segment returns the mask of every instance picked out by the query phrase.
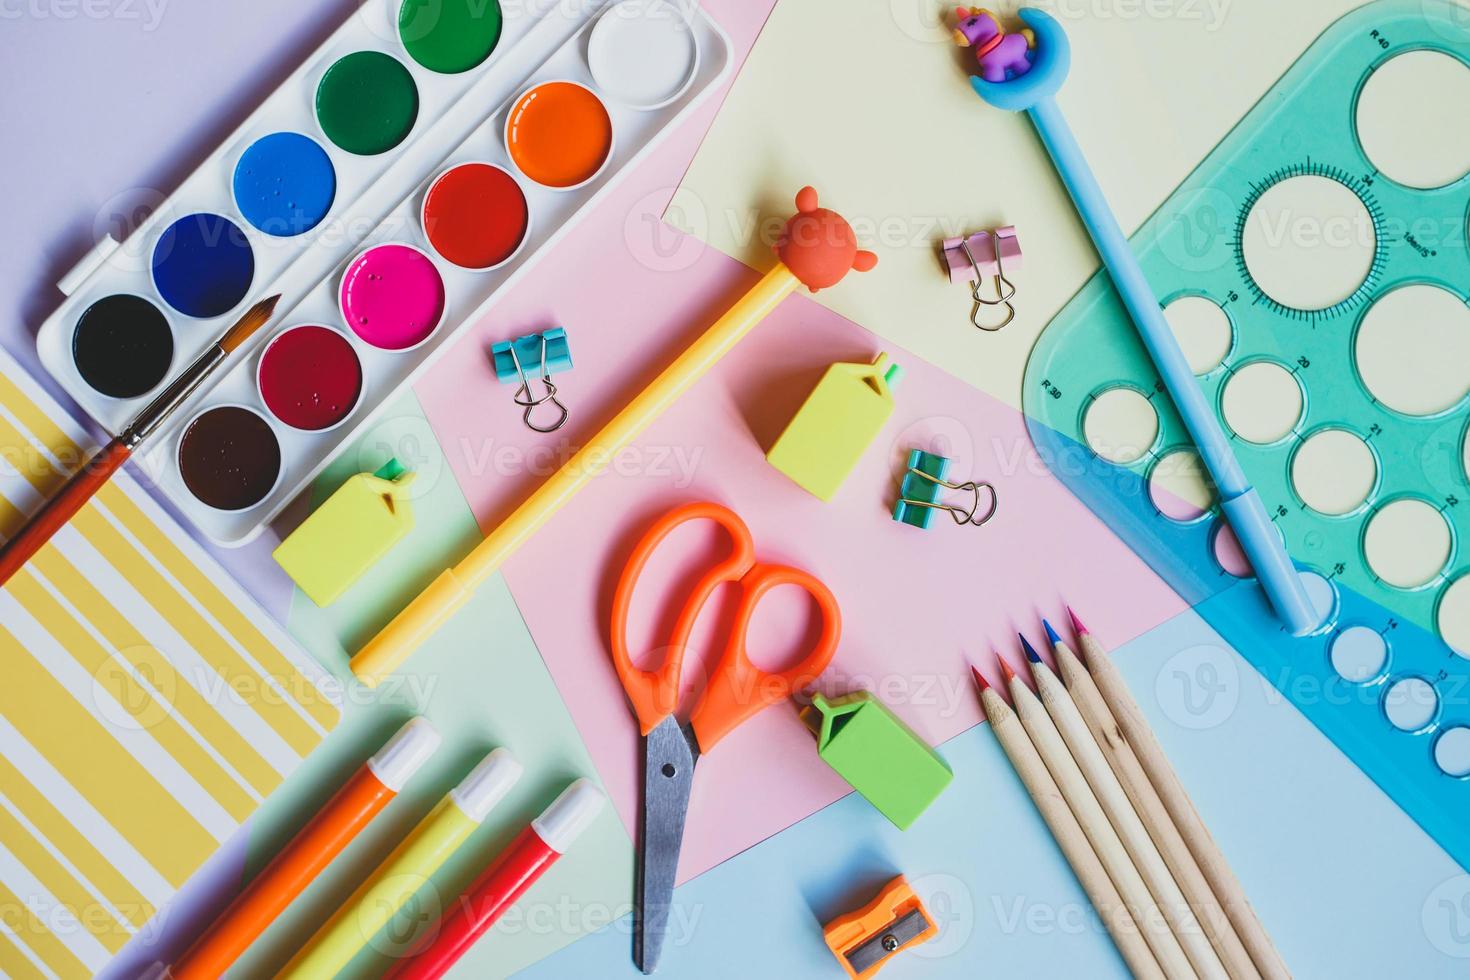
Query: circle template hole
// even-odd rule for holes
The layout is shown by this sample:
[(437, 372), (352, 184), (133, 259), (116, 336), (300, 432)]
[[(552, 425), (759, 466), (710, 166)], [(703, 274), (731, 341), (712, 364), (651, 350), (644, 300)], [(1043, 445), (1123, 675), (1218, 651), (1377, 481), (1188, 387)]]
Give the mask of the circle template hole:
[(1388, 651), (1387, 643), (1379, 633), (1365, 626), (1354, 626), (1345, 630), (1332, 641), (1330, 655), (1332, 667), (1344, 680), (1353, 683), (1365, 683), (1379, 677), (1387, 663)]
[(1360, 437), (1343, 429), (1325, 429), (1310, 435), (1298, 449), (1291, 463), (1291, 479), (1296, 492), (1307, 506), (1320, 513), (1330, 516), (1342, 516), (1355, 511), (1365, 503), (1377, 482), (1377, 463), (1372, 451)]
[[(1357, 134), (1365, 154), (1379, 171), (1394, 181), (1417, 189), (1443, 187), (1470, 172), (1470, 129), (1464, 125), (1463, 107), (1470, 104), (1470, 68), (1455, 57), (1437, 51), (1421, 50), (1400, 54), (1381, 65), (1368, 79), (1359, 96), (1356, 115)], [(1434, 140), (1424, 139), (1424, 133), (1434, 133)]]
[(1113, 387), (1096, 396), (1086, 410), (1083, 426), (1086, 442), (1101, 458), (1120, 465), (1127, 465), (1136, 462), (1148, 453), (1158, 436), (1159, 420), (1153, 405), (1136, 389), (1125, 387)]
[(1312, 607), (1318, 616), (1318, 630), (1330, 624), (1334, 618), (1338, 607), (1338, 597), (1336, 587), (1324, 576), (1314, 571), (1305, 570), (1298, 573)]
[(1449, 559), (1452, 545), (1451, 530), (1442, 514), (1427, 502), (1409, 497), (1390, 502), (1376, 511), (1368, 522), (1363, 541), (1365, 557), (1374, 574), (1385, 583), (1403, 589), (1417, 588), (1430, 582), (1442, 571)]
[(1438, 709), (1438, 696), (1435, 690), (1427, 681), (1417, 677), (1409, 677), (1396, 681), (1384, 694), (1384, 711), (1390, 723), (1400, 731), (1413, 732), (1422, 730), (1432, 722)]
[(1377, 247), (1375, 223), (1361, 199), (1349, 187), (1324, 176), (1302, 175), (1280, 181), (1259, 196), (1246, 218), (1241, 235), (1242, 256), (1252, 279), (1265, 295), (1285, 307), (1306, 311), (1326, 310), (1348, 299), (1363, 284), (1372, 269)]
[(1459, 656), (1470, 659), (1470, 573), (1458, 579), (1445, 589), (1439, 600), (1437, 616), (1437, 625), (1441, 637)]
[(1165, 318), (1181, 348), (1193, 373), (1200, 376), (1206, 375), (1221, 364), (1233, 346), (1233, 330), (1228, 316), (1218, 304), (1205, 296), (1187, 295), (1170, 302), (1164, 309)]
[(1463, 726), (1456, 726), (1444, 730), (1434, 743), (1434, 756), (1436, 764), (1445, 774), (1455, 778), (1463, 778), (1470, 775), (1470, 728)]
[(1414, 284), (1395, 289), (1374, 302), (1363, 318), (1356, 337), (1354, 353), (1359, 374), (1371, 394), (1390, 409), (1412, 416), (1432, 415), (1449, 409), (1470, 393), (1470, 373), (1465, 366), (1470, 363), (1470, 308), (1459, 296), (1437, 286)]
[(1303, 393), (1295, 377), (1281, 365), (1267, 361), (1257, 361), (1246, 365), (1233, 373), (1225, 385), (1222, 397), (1222, 413), (1233, 431), (1241, 438), (1251, 443), (1264, 444), (1274, 443), (1286, 437), (1299, 422), (1303, 409)]
[(1195, 520), (1204, 515), (1212, 506), (1214, 495), (1202, 463), (1193, 449), (1182, 449), (1169, 452), (1159, 460), (1149, 476), (1149, 493), (1152, 501), (1161, 514), (1174, 521), (1187, 522)]
[(1218, 525), (1213, 538), (1212, 549), (1215, 558), (1222, 570), (1234, 577), (1242, 579), (1252, 577), (1254, 572), (1232, 528), (1222, 521)]
[(1462, 468), (1466, 479), (1470, 482), (1470, 430), (1467, 430), (1462, 446)]

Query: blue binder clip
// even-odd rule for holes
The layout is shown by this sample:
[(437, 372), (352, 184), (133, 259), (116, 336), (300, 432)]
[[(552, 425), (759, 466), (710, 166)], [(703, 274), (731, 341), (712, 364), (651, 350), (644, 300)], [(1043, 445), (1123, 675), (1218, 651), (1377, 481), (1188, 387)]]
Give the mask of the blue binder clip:
[[(514, 398), (515, 403), (524, 408), (523, 422), (534, 431), (544, 433), (554, 432), (563, 426), (569, 417), (569, 409), (557, 398), (558, 390), (550, 375), (573, 368), (565, 329), (557, 327), (538, 334), (529, 334), (515, 339), (494, 344), (491, 349), (491, 361), (498, 381), (503, 384), (519, 382)], [(556, 422), (548, 426), (539, 425), (531, 419), (538, 407), (548, 403), (561, 412)], [(532, 395), (532, 376), (537, 374), (542, 390), (540, 395)]]
[[(893, 520), (926, 530), (930, 527), (936, 511), (947, 511), (956, 524), (980, 526), (988, 522), (996, 513), (998, 498), (994, 485), (987, 482), (952, 483), (945, 479), (950, 461), (945, 457), (915, 449), (909, 453), (906, 471), (900, 482), (899, 497), (893, 508)], [(943, 489), (971, 492), (974, 500), (968, 509), (939, 501)], [(989, 507), (981, 515), (982, 489), (989, 495)]]

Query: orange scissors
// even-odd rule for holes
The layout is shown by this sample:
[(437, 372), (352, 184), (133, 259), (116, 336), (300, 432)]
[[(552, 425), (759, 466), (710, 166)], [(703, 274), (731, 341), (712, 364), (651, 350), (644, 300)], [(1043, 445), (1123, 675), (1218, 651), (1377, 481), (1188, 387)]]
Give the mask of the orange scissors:
[[(645, 737), (643, 814), (640, 825), (635, 907), (634, 961), (645, 975), (656, 970), (667, 924), (695, 766), (700, 755), (744, 721), (809, 684), (826, 668), (836, 651), (841, 627), (840, 611), (830, 590), (809, 573), (789, 567), (756, 562), (750, 530), (734, 512), (720, 505), (706, 502), (679, 506), (656, 521), (635, 548), (617, 584), (612, 604), (611, 657)], [(711, 520), (722, 526), (732, 539), (731, 553), (701, 576), (677, 618), (661, 665), (653, 671), (635, 667), (627, 645), (627, 623), (633, 591), (652, 553), (672, 531), (691, 520)], [(751, 662), (745, 645), (752, 615), (765, 594), (780, 585), (796, 585), (810, 594), (821, 612), (821, 632), (813, 650), (800, 662), (782, 672), (767, 672)], [(676, 719), (682, 663), (694, 624), (713, 592), (724, 583), (739, 583), (740, 595), (727, 644), (686, 724)]]

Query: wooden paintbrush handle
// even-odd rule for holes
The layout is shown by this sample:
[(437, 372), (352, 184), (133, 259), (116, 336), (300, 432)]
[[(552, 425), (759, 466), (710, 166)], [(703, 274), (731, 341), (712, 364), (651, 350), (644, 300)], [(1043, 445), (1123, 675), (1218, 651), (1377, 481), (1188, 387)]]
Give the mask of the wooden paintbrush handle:
[(123, 442), (114, 439), (73, 474), (58, 493), (48, 500), (13, 538), (0, 547), (0, 586), (25, 565), (36, 552), (75, 515), (129, 458), (131, 451)]

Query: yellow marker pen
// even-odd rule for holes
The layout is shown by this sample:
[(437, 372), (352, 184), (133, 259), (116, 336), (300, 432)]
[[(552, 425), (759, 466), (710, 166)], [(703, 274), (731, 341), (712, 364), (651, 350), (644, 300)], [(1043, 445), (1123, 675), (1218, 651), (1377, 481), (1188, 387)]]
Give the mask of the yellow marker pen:
[(519, 778), (524, 768), (505, 748), (496, 748), (421, 821), (323, 925), (279, 974), (277, 980), (335, 977), (428, 881), (430, 877), (481, 823)]

